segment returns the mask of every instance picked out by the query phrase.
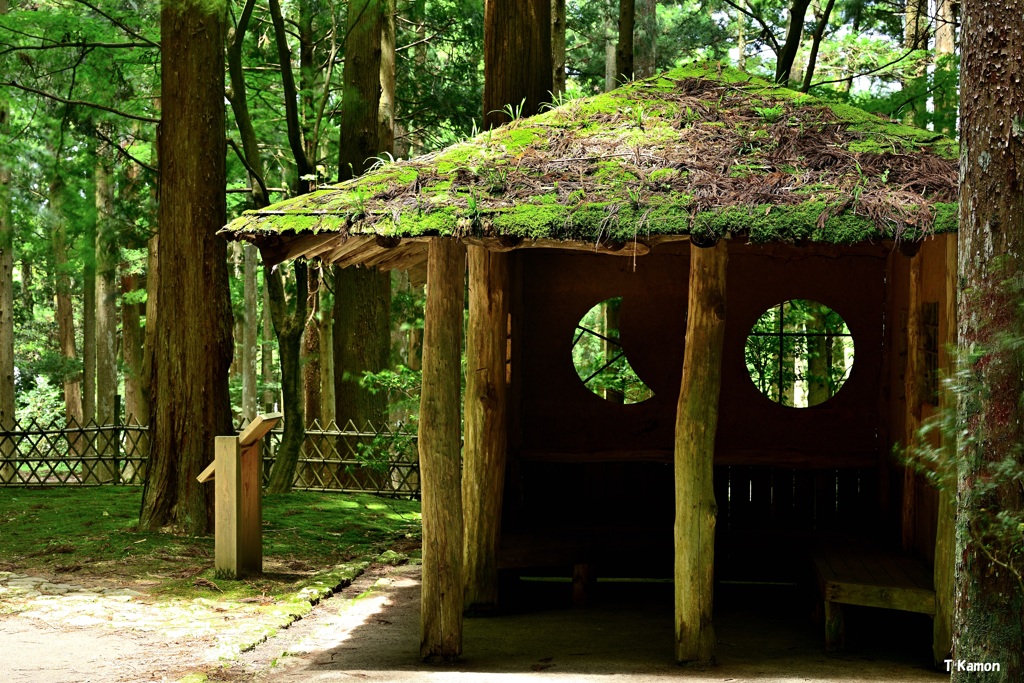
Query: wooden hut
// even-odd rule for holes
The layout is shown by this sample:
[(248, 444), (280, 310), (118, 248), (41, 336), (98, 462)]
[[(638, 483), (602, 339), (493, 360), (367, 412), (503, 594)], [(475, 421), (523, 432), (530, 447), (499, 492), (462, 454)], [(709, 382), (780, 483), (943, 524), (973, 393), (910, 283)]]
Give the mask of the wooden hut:
[[(580, 596), (593, 576), (662, 570), (676, 580), (676, 659), (706, 661), (713, 658), (712, 589), (717, 572), (792, 576), (815, 560), (826, 609), (828, 644), (841, 644), (843, 603), (904, 609), (935, 615), (935, 657), (948, 653), (952, 563), (949, 501), (891, 454), (944, 399), (936, 384), (955, 333), (956, 144), (943, 137), (789, 90), (716, 64), (680, 69), (511, 123), (436, 153), (379, 167), (357, 179), (246, 214), (225, 228), (229, 235), (257, 243), (268, 264), (301, 257), (344, 266), (408, 270), (427, 284), (419, 445), (423, 499), (423, 657), (459, 655), (463, 610), (498, 603), (498, 568), (548, 567), (572, 572)], [(808, 324), (783, 321), (789, 301), (819, 301), (847, 323), (842, 330), (827, 328), (829, 349), (855, 348), (852, 367), (839, 367), (843, 385), (816, 406), (796, 407), (794, 381), (762, 393), (752, 376), (751, 333), (773, 309), (778, 330), (765, 332), (777, 377), (814, 374), (784, 358), (784, 340), (808, 335)], [(618, 343), (646, 392), (631, 404), (589, 389), (573, 360), (588, 309), (620, 296)], [(470, 286), (466, 391), (459, 397), (466, 261)], [(838, 556), (821, 541), (852, 533), (869, 545), (846, 543)]]

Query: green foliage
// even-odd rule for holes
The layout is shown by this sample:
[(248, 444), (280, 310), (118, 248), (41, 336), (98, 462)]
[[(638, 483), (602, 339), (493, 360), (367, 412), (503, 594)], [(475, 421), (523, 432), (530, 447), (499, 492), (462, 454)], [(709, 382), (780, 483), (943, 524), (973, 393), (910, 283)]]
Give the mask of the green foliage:
[[(758, 318), (747, 337), (744, 353), (745, 362), (751, 378), (761, 393), (782, 405), (802, 407), (813, 405), (834, 395), (846, 380), (852, 367), (854, 356), (853, 340), (846, 324), (835, 311), (819, 303), (801, 299), (794, 299), (772, 307)], [(821, 388), (819, 400), (812, 399), (812, 388), (816, 386)], [(815, 374), (816, 367), (824, 370), (824, 374)]]
[(621, 297), (616, 297), (593, 307), (584, 315), (574, 333), (574, 342), (572, 348), (572, 361), (581, 380), (590, 391), (605, 398), (627, 404), (639, 403), (653, 396), (652, 390), (639, 378), (626, 357), (626, 350), (620, 344), (619, 330), (608, 326), (609, 312), (614, 320), (622, 302)]

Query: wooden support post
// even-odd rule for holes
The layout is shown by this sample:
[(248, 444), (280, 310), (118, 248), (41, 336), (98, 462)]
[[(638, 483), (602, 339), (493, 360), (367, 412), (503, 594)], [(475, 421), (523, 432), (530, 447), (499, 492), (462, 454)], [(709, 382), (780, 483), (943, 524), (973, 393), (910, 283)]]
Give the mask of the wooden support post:
[[(921, 301), (922, 273), (922, 256), (919, 252), (910, 259), (908, 308), (907, 319), (907, 353), (904, 379), (905, 415), (903, 444), (909, 456), (916, 443), (917, 434), (921, 420), (921, 389), (923, 365), (922, 352)], [(903, 492), (901, 514), (901, 535), (903, 551), (912, 551), (916, 538), (916, 493), (917, 471), (911, 464), (904, 467)]]
[(238, 578), (245, 574), (257, 574), (262, 572), (262, 467), (261, 440), (283, 418), (281, 413), (258, 415), (240, 435), (215, 437), (215, 460), (198, 475), (197, 480), (202, 483), (215, 479), (215, 573), (220, 578)]
[(242, 499), (241, 495), (242, 485), (241, 452), (237, 436), (217, 436), (215, 442), (214, 478), (215, 482), (215, 573), (218, 578), (237, 578), (241, 573), (241, 537)]
[(715, 639), (712, 620), (714, 562), (714, 538), (717, 509), (713, 489), (713, 462), (721, 379), (722, 354), (725, 332), (728, 245), (724, 240), (709, 248), (699, 248), (691, 244), (687, 324), (682, 379), (676, 417), (674, 465), (676, 501), (675, 533), (675, 655), (678, 662), (710, 662), (714, 660)]
[(428, 660), (449, 660), (461, 654), (464, 594), (463, 571), (463, 523), (460, 474), (460, 379), (466, 251), (464, 247), (452, 239), (439, 237), (431, 240), (428, 253), (427, 296), (424, 324), (422, 384), (419, 429), (419, 443), (422, 508), (421, 656)]
[(243, 573), (262, 573), (262, 567), (262, 441), (257, 441), (243, 449), (241, 456), (241, 471), (240, 564)]
[(464, 514), (465, 609), (472, 613), (488, 612), (495, 608), (498, 600), (496, 559), (499, 540), (507, 442), (507, 407), (506, 361), (507, 357), (509, 267), (507, 254), (492, 252), (477, 245), (468, 248), (469, 262), (469, 318), (466, 354), (467, 358), (465, 404), (465, 440), (462, 487)]
[(844, 609), (843, 604), (826, 600), (824, 603), (825, 621), (825, 648), (826, 652), (833, 652), (845, 649), (845, 626)]
[[(933, 626), (933, 647), (934, 663), (938, 666), (951, 655), (955, 586), (955, 543), (956, 479), (954, 475), (941, 478), (939, 495), (933, 579), (936, 599), (936, 610)], [(955, 234), (946, 236), (945, 265), (945, 334), (940, 343), (940, 369), (947, 378), (954, 373), (956, 359), (949, 349), (956, 348), (957, 336), (957, 299), (956, 280), (958, 269), (957, 238)], [(951, 469), (956, 456), (956, 440), (954, 434), (942, 434), (947, 466)], [(940, 412), (955, 409), (956, 397), (946, 386), (939, 393)]]

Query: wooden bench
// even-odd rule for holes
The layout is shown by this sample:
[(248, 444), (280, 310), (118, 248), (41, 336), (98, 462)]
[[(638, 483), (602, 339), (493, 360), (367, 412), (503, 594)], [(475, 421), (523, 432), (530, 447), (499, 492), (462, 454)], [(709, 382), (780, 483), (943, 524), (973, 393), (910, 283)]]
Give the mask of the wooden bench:
[(843, 605), (853, 605), (882, 608), (925, 614), (935, 617), (936, 599), (931, 572), (920, 561), (863, 544), (833, 544), (817, 548), (812, 553), (820, 591), (824, 602), (825, 622), (825, 644), (827, 652), (842, 649), (845, 644)]

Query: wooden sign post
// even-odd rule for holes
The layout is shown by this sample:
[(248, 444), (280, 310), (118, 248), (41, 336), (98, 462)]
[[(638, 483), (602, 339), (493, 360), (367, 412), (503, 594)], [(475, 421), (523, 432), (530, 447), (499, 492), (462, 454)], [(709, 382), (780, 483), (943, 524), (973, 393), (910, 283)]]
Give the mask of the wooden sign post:
[(262, 439), (282, 418), (281, 412), (256, 417), (239, 436), (216, 436), (215, 459), (197, 478), (201, 484), (215, 478), (215, 572), (217, 577), (235, 579), (244, 575), (262, 572), (262, 460), (261, 447)]

